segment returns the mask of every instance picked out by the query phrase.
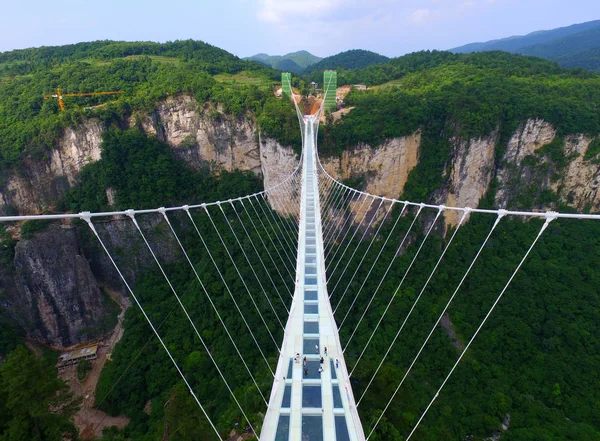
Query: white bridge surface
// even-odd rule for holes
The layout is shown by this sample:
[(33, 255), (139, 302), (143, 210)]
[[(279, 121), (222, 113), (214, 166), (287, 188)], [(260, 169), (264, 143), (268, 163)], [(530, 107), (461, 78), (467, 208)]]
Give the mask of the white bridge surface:
[[(307, 117), (304, 122), (302, 194), (295, 290), (267, 411), (260, 437), (261, 441), (362, 441), (365, 437), (359, 418), (342, 351), (337, 328), (327, 293), (323, 242), (319, 200), (316, 151), (316, 125), (320, 122), (314, 117)], [(300, 354), (299, 360), (295, 361), (296, 354)], [(319, 372), (320, 365), (324, 370)]]

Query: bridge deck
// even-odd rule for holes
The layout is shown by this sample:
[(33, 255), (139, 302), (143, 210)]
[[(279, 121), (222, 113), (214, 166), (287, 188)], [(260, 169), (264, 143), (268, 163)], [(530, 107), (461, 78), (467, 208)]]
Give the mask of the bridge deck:
[(304, 144), (302, 192), (296, 286), (268, 408), (260, 437), (261, 441), (361, 441), (365, 439), (358, 415), (342, 352), (338, 334), (327, 292), (319, 202), (318, 179), (316, 171), (315, 126), (319, 122), (312, 118), (306, 118), (304, 125)]

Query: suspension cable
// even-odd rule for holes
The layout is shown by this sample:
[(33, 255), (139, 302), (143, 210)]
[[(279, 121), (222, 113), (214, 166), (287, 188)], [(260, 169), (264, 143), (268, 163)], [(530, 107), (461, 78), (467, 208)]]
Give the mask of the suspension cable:
[[(436, 392), (417, 422), (408, 436), (407, 441), (411, 438), (435, 400), (437, 399), (441, 391), (473, 342), (493, 312), (499, 302), (536, 244), (550, 223), (557, 218), (556, 213), (552, 212), (547, 212), (545, 221), (535, 238), (499, 294), (486, 315), (463, 350), (453, 366)], [(391, 403), (390, 399), (375, 425), (366, 439), (368, 440), (385, 412)], [(495, 228), (501, 216), (500, 211), (499, 216), (494, 225)], [(399, 388), (397, 388), (392, 397), (392, 401), (396, 394)]]
[[(328, 230), (325, 231), (325, 239), (326, 245), (324, 250), (326, 263), (330, 253), (341, 234), (350, 230), (345, 228), (346, 224), (353, 219), (353, 214), (351, 208), (351, 204), (354, 196), (358, 194), (358, 200), (364, 196), (355, 191), (350, 191), (343, 189), (341, 196), (338, 200), (337, 204), (334, 208), (334, 212), (336, 210), (341, 214), (333, 216)], [(336, 219), (341, 217), (340, 222)], [(364, 197), (363, 204), (366, 199), (366, 197)], [(354, 213), (354, 218), (357, 216)]]
[[(350, 264), (353, 260), (360, 247), (371, 227), (384, 201), (381, 200), (370, 220), (368, 224), (365, 228), (362, 235), (352, 253), (349, 259), (346, 260), (346, 263), (335, 285), (331, 291), (333, 296), (333, 294), (339, 285), (339, 284), (343, 278)], [(333, 312), (335, 314), (344, 296), (342, 296)], [(370, 247), (367, 247), (361, 261), (363, 260)], [(344, 259), (344, 255), (341, 256), (340, 262)], [(372, 206), (374, 199), (369, 208), (369, 211)], [(350, 242), (352, 241), (354, 237), (350, 238)], [(332, 275), (335, 271), (335, 267), (332, 273)]]
[(420, 291), (420, 292), (410, 309), (403, 322), (399, 328), (392, 342), (388, 347), (378, 366), (362, 394), (357, 403), (357, 407), (368, 390), (386, 359), (391, 350), (398, 338), (411, 315), (419, 301), (434, 275), (442, 260), (453, 241), (469, 212), (465, 211), (458, 222), (457, 226), (442, 252), (428, 278)]
[[(281, 238), (276, 233), (269, 219), (264, 214), (264, 209), (261, 207), (263, 214), (270, 226), (276, 238), (279, 243), (279, 247), (276, 244), (263, 221), (263, 217), (259, 213), (251, 199), (248, 199), (248, 202), (255, 212), (259, 221), (263, 227), (272, 243), (274, 247), (289, 275), (295, 280), (294, 276), (290, 270), (290, 266), (294, 269), (294, 263), (290, 259), (289, 255), (285, 251), (285, 247), (282, 242)], [(283, 255), (286, 259), (283, 258), (281, 253), (280, 253), (278, 248), (282, 248)], [(260, 206), (260, 203), (257, 198), (258, 205)]]
[[(253, 297), (251, 292), (244, 279), (235, 261), (222, 237), (206, 206), (204, 210), (207, 215), (210, 222), (216, 232), (225, 251), (233, 265), (236, 272), (240, 280), (244, 286), (252, 302), (271, 338), (273, 342), (279, 351), (279, 346), (272, 333), (258, 306)], [(279, 320), (278, 321), (282, 328), (284, 327)]]
[(91, 213), (87, 212), (79, 213), (79, 218), (83, 219), (86, 222), (110, 260), (133, 299), (140, 309), (144, 317), (163, 347), (188, 389), (215, 433), (218, 439), (222, 440), (218, 430), (217, 429), (209, 416), (177, 363), (155, 327), (129, 284), (99, 235), (91, 219)]
[[(264, 241), (258, 230), (255, 223), (250, 215), (249, 210), (247, 210), (244, 204), (240, 201), (245, 213), (253, 226), (260, 241), (270, 258), (276, 271), (280, 277), (284, 285), (288, 288), (288, 292), (292, 298), (294, 296), (286, 283), (285, 284), (285, 279), (282, 273), (280, 272), (279, 267), (275, 261), (268, 247)], [(241, 223), (245, 230), (246, 234), (250, 237), (242, 221)], [(230, 202), (236, 213), (240, 217), (232, 202)]]
[(239, 306), (220, 269), (201, 233), (189, 210), (184, 208), (184, 210), (188, 216), (202, 243), (221, 280), (241, 317), (264, 361), (273, 376), (275, 375), (265, 355), (264, 354), (261, 346), (258, 342), (242, 311)]
[[(242, 227), (246, 236), (248, 239), (254, 251), (273, 287), (278, 294), (287, 311), (290, 312), (281, 296), (279, 289), (276, 284), (271, 274), (260, 254), (257, 249), (255, 243), (242, 221), (240, 216), (232, 202), (230, 204), (231, 208), (237, 218), (239, 223)], [(288, 293), (291, 297), (291, 293), (284, 281), (284, 287), (288, 289)], [(278, 268), (272, 258), (271, 258), (274, 268)]]
[(268, 403), (256, 381), (254, 376), (248, 366), (246, 362), (223, 319), (200, 277), (186, 250), (175, 231), (166, 212), (164, 210), (162, 213), (165, 220), (170, 228), (172, 233), (180, 247), (195, 276), (213, 309), (218, 319), (223, 327), (244, 366), (245, 367), (264, 402), (268, 405)]
[(379, 319), (375, 328), (372, 332), (368, 340), (350, 374), (351, 375), (359, 364), (362, 357), (366, 350), (369, 346), (371, 341), (383, 320), (390, 307), (397, 295), (411, 269), (414, 264), (430, 234), (434, 227), (437, 220), (440, 216), (443, 210), (443, 207), (440, 207), (425, 236), (416, 252), (411, 261), (408, 267), (404, 273), (402, 278), (398, 286), (394, 292), (383, 313)]
[[(371, 240), (356, 269), (353, 273), (351, 278), (346, 287), (338, 305), (342, 301), (349, 289), (364, 261), (374, 243), (379, 235), (380, 231), (393, 207), (393, 204), (389, 204), (388, 210), (386, 212)], [(342, 327), (345, 321), (353, 307), (361, 291), (358, 291), (357, 295), (355, 295), (353, 300), (338, 328), (338, 331)], [(374, 263), (376, 264), (376, 260)]]
[[(222, 205), (219, 205), (220, 210), (227, 223), (227, 224), (235, 239), (247, 262), (265, 297), (273, 312), (276, 316), (281, 325), (277, 312), (268, 296), (266, 291), (262, 283), (244, 249), (238, 237), (222, 207)], [(278, 291), (276, 290), (277, 293), (287, 313), (289, 314), (289, 311), (282, 298)]]
[(198, 330), (195, 324), (181, 300), (154, 251), (150, 245), (141, 229), (133, 212), (129, 212), (128, 215), (138, 231), (151, 254), (170, 289), (176, 298), (179, 304), (200, 341), (207, 354), (213, 363), (217, 371), (245, 419), (246, 419), (253, 433), (256, 433), (251, 423), (249, 418), (248, 418), (228, 383), (212, 354)]

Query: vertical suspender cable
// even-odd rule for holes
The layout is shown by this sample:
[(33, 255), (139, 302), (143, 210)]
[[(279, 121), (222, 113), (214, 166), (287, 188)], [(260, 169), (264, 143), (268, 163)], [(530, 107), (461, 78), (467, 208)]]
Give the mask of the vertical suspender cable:
[(188, 389), (215, 433), (220, 441), (222, 440), (221, 436), (204, 408), (192, 388), (185, 376), (158, 332), (152, 323), (138, 299), (105, 245), (103, 241), (100, 237), (93, 223), (89, 212), (80, 213), (81, 218), (86, 222), (97, 239), (125, 285), (128, 291), (140, 309), (144, 317), (166, 352)]

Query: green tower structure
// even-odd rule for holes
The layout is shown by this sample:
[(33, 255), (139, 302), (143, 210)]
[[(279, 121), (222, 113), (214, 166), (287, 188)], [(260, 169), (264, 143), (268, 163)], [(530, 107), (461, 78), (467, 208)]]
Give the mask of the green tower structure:
[(331, 112), (337, 110), (336, 94), (337, 86), (337, 72), (332, 70), (324, 70), (323, 82), (324, 104), (324, 109)]
[(282, 72), (281, 77), (282, 90), (282, 94), (288, 97), (288, 98), (292, 97), (291, 82), (291, 73), (287, 72)]

